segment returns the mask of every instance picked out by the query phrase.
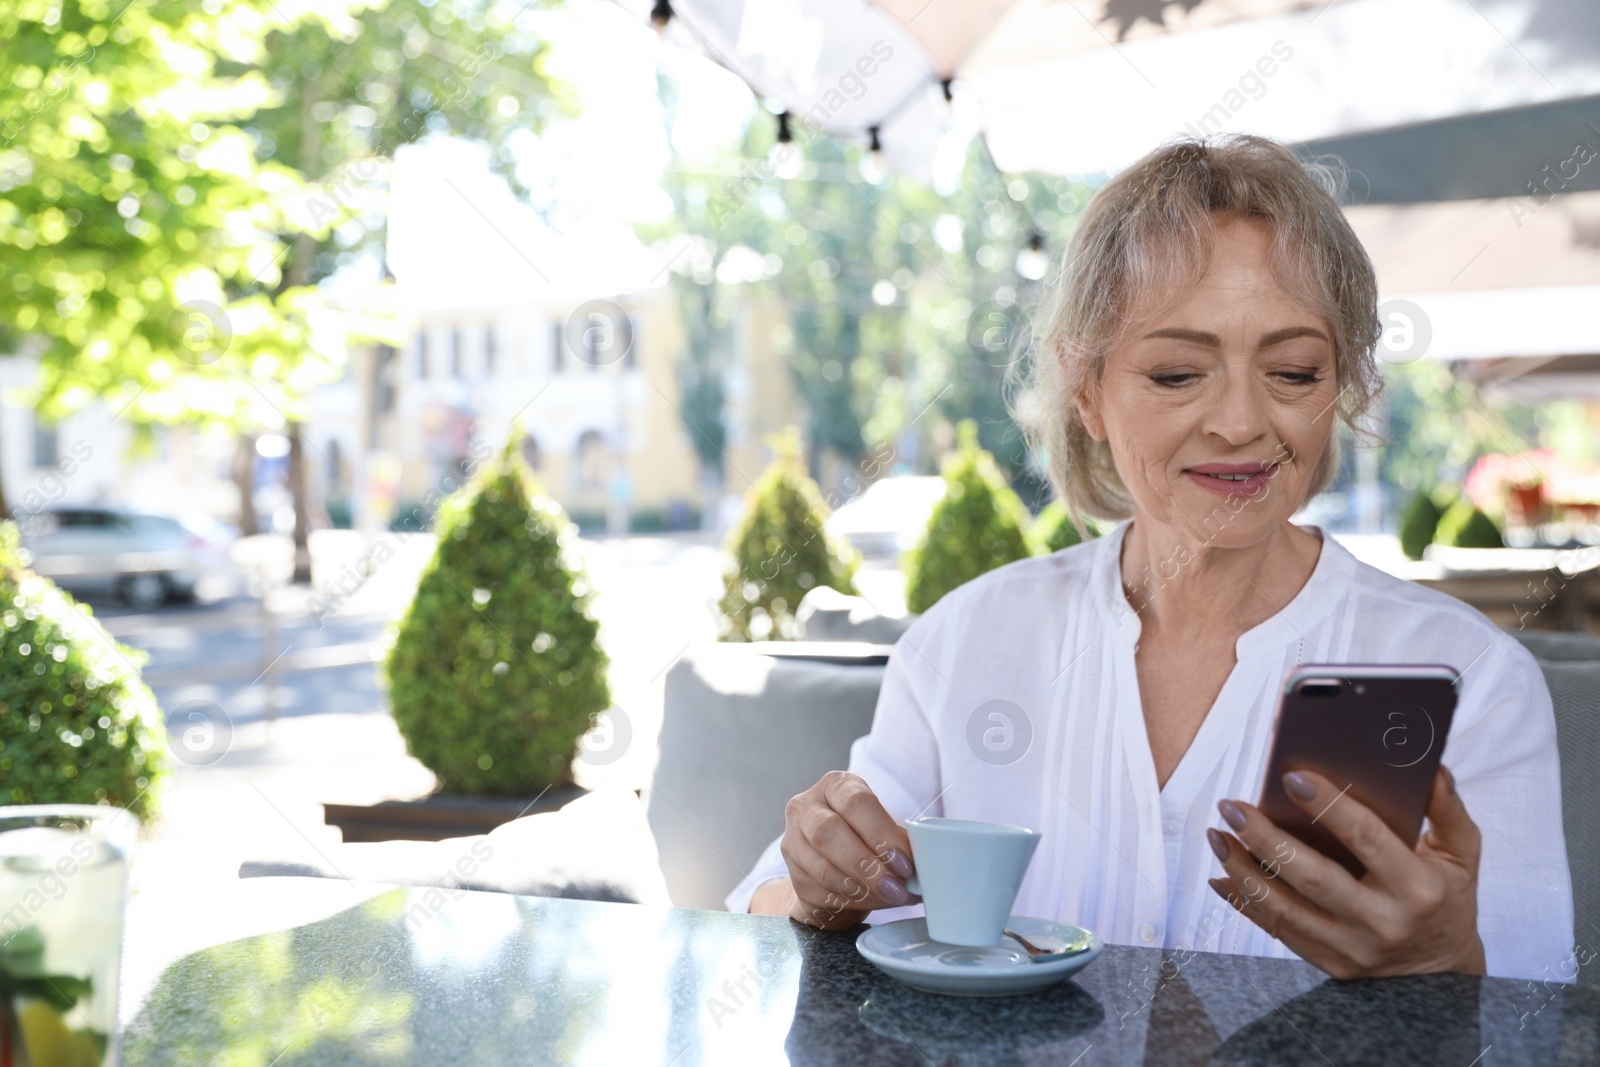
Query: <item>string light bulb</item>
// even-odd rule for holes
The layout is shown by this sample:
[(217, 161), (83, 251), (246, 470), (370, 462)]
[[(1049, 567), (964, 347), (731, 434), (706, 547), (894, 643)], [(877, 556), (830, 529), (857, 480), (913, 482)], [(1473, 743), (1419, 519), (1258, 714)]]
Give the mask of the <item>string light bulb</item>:
[(1045, 240), (1043, 234), (1036, 228), (1031, 228), (1025, 245), (1018, 253), (1015, 266), (1018, 274), (1025, 279), (1035, 281), (1043, 278), (1048, 268), (1048, 259), (1045, 249)]
[(659, 33), (664, 34), (674, 14), (671, 4), (668, 0), (655, 0), (650, 13), (650, 19), (653, 27)]
[(868, 151), (860, 158), (860, 172), (863, 180), (874, 185), (880, 184), (884, 179), (885, 173), (880, 136), (880, 127), (874, 125), (868, 129), (869, 139)]
[(793, 142), (789, 113), (785, 110), (778, 113), (778, 128), (775, 142), (769, 152), (768, 160), (776, 176), (786, 180), (796, 178), (801, 171), (803, 162), (799, 148)]

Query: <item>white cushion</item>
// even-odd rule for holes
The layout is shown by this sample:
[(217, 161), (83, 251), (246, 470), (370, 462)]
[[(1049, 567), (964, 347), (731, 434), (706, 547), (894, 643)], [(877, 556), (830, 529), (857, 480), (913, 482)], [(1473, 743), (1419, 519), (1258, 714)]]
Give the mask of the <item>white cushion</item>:
[(399, 841), (342, 844), (309, 862), (248, 861), (240, 866), (240, 878), (279, 875), (331, 877), (405, 885), (496, 891), (515, 894), (667, 905), (669, 900), (654, 840), (638, 797), (631, 790), (616, 788), (590, 792), (556, 811), (520, 817), (488, 833), (433, 842)]

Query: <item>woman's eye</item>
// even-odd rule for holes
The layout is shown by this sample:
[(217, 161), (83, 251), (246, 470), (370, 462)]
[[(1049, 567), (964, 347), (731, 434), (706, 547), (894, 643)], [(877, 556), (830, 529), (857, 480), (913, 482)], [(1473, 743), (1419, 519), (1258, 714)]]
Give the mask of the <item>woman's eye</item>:
[(1177, 386), (1182, 385), (1198, 376), (1188, 372), (1175, 372), (1173, 373), (1157, 373), (1150, 376), (1151, 380), (1158, 384), (1168, 386)]
[(1311, 384), (1324, 380), (1314, 372), (1294, 371), (1280, 372), (1280, 376), (1288, 381), (1299, 384)]

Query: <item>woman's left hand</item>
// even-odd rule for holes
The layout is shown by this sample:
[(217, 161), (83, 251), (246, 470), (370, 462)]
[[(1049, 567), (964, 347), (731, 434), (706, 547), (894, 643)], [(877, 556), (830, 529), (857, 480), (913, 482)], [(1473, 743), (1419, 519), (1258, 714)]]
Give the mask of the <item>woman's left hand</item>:
[(1332, 832), (1368, 869), (1359, 882), (1342, 866), (1278, 828), (1257, 807), (1225, 799), (1218, 806), (1238, 837), (1210, 829), (1207, 834), (1229, 877), (1209, 880), (1209, 885), (1239, 911), (1312, 964), (1338, 979), (1439, 972), (1486, 973), (1484, 948), (1477, 930), (1476, 892), (1482, 835), (1455, 789), (1453, 776), (1442, 765), (1434, 779), (1427, 810), (1430, 827), (1413, 851), (1375, 814), (1317, 773), (1301, 771), (1284, 776), (1287, 795)]

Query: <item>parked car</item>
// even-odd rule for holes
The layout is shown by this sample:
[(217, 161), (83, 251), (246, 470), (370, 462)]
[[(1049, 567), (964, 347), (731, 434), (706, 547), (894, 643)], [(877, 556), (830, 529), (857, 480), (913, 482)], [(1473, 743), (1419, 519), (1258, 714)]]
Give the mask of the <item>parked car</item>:
[(891, 476), (872, 483), (859, 495), (838, 507), (826, 521), (825, 528), (829, 534), (846, 538), (856, 549), (866, 555), (890, 554), (913, 548), (925, 531), (934, 507), (945, 493), (945, 481), (939, 476)]
[(177, 516), (110, 506), (88, 507), (57, 506), (30, 516), (22, 525), (22, 544), (32, 557), (32, 569), (71, 591), (85, 593), (113, 592), (134, 609), (151, 610), (171, 600), (193, 598), (200, 577), (228, 568), (229, 529), (203, 517)]

